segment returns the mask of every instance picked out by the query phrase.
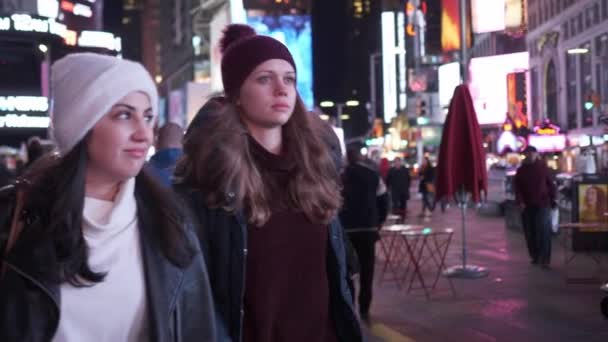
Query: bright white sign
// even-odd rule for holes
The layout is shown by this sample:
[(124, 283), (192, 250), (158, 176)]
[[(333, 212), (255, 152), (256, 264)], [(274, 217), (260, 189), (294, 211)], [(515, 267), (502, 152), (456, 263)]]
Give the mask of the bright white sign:
[(505, 29), (505, 0), (472, 0), (471, 5), (472, 21), (473, 31), (476, 33), (480, 33), (502, 31)]
[(439, 66), (438, 71), (438, 75), (439, 83), (438, 85), (440, 106), (443, 108), (449, 106), (454, 90), (457, 86), (461, 84), (460, 70), (460, 64), (457, 62), (450, 63)]
[(58, 17), (59, 9), (59, 5), (57, 0), (37, 0), (37, 6), (38, 14), (45, 17), (52, 18), (54, 19)]
[(383, 78), (383, 90), (384, 104), (383, 108), (384, 114), (384, 121), (388, 123), (392, 118), (396, 116), (397, 106), (397, 91), (396, 68), (396, 62), (395, 53), (396, 49), (395, 38), (395, 12), (383, 12), (381, 16), (382, 42), (382, 56)]
[(559, 152), (563, 151), (566, 147), (566, 137), (564, 134), (552, 135), (533, 135), (528, 135), (528, 144), (535, 147), (539, 152)]
[(46, 19), (33, 18), (29, 15), (25, 14), (14, 14), (9, 17), (0, 17), (0, 31), (16, 31), (27, 32), (50, 33), (63, 37), (67, 29), (66, 25), (57, 22), (53, 19), (50, 18)]
[(24, 114), (20, 115), (14, 114), (8, 114), (6, 115), (0, 115), (0, 128), (6, 127), (7, 128), (49, 128), (50, 118), (46, 116), (29, 116)]
[(11, 111), (30, 112), (47, 112), (49, 108), (48, 100), (46, 97), (26, 96), (0, 96), (0, 111), (7, 112)]
[[(501, 124), (505, 121), (508, 110), (507, 95), (507, 74), (514, 72), (528, 71), (529, 57), (528, 51), (519, 53), (476, 58), (472, 58), (470, 62), (470, 82), (469, 87), (478, 118), (479, 124)], [(525, 88), (529, 90), (530, 86)]]
[(78, 46), (85, 47), (91, 47), (104, 48), (110, 50), (117, 51), (121, 51), (121, 42), (120, 38), (114, 36), (112, 33), (103, 31), (82, 31), (78, 39)]

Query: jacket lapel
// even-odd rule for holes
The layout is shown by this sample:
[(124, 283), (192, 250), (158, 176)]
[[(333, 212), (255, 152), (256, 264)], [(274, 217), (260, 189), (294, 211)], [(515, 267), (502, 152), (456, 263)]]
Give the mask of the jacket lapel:
[(159, 237), (158, 230), (152, 219), (154, 217), (144, 207), (141, 201), (138, 201), (138, 216), (143, 255), (145, 276), (147, 288), (147, 294), (149, 318), (150, 336), (153, 341), (169, 341), (169, 332), (174, 328), (171, 316), (175, 307), (177, 298), (180, 291), (184, 275), (184, 270), (176, 266), (168, 260), (162, 252)]
[(26, 224), (23, 230), (12, 250), (7, 257), (7, 263), (17, 272), (31, 281), (45, 292), (55, 304), (59, 311), (60, 299), (60, 288), (58, 284), (52, 281), (52, 277), (57, 278), (59, 274), (48, 274), (48, 265), (52, 264), (56, 264), (56, 253), (51, 239), (42, 238), (31, 228), (38, 228)]

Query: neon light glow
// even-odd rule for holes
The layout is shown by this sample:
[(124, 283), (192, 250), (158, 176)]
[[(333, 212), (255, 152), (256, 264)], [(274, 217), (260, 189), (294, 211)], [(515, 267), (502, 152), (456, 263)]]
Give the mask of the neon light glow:
[(396, 50), (395, 41), (395, 12), (383, 12), (381, 16), (382, 32), (382, 56), (383, 78), (383, 91), (384, 103), (383, 107), (384, 115), (384, 121), (388, 123), (392, 118), (396, 116), (397, 106), (397, 91), (396, 68), (396, 63), (394, 51)]
[(44, 112), (48, 111), (49, 107), (48, 99), (46, 97), (30, 96), (0, 96), (0, 111), (9, 111), (32, 112)]
[(20, 115), (14, 114), (8, 114), (6, 115), (0, 115), (0, 128), (4, 127), (9, 128), (47, 128), (50, 122), (50, 118), (45, 116), (29, 116), (24, 114)]
[(535, 147), (539, 152), (558, 152), (563, 151), (566, 147), (566, 136), (562, 134), (552, 135), (534, 135), (528, 135), (528, 144)]

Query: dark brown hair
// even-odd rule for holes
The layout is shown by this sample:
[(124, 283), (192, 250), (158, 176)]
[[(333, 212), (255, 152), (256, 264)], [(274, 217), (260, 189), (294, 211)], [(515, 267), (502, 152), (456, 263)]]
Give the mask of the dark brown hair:
[[(64, 156), (48, 154), (36, 161), (22, 177), (26, 184), (26, 209), (31, 209), (39, 215), (43, 223), (40, 227), (42, 231), (38, 232), (40, 239), (51, 239), (57, 255), (57, 264), (47, 268), (45, 274), (49, 277), (55, 277), (59, 269), (59, 278), (51, 280), (62, 283), (67, 282), (77, 287), (87, 286), (102, 281), (106, 274), (94, 272), (88, 264), (88, 247), (82, 233), (87, 157), (86, 137)], [(160, 247), (168, 259), (179, 267), (185, 267), (190, 263), (195, 252), (193, 246), (189, 245), (184, 227), (188, 222), (188, 217), (168, 189), (164, 188), (149, 172), (144, 169), (136, 176), (135, 196), (139, 200), (145, 199), (149, 212), (154, 216), (150, 220), (159, 231), (152, 233), (159, 236)]]
[[(266, 186), (263, 182), (260, 171), (251, 154), (247, 128), (241, 120), (238, 108), (231, 102), (224, 105), (222, 109), (209, 114), (205, 123), (187, 136), (184, 142), (184, 156), (177, 165), (176, 175), (182, 182), (191, 187), (202, 191), (205, 197), (206, 204), (213, 208), (222, 207), (228, 210), (244, 210), (250, 223), (261, 225), (269, 219), (271, 211)], [(306, 110), (299, 96), (297, 96), (294, 112), (283, 128), (283, 145), (289, 159), (296, 161), (295, 171), (290, 179), (286, 190), (291, 201), (314, 223), (328, 223), (336, 213), (341, 204), (340, 187), (336, 168), (325, 145), (319, 135), (319, 127)]]

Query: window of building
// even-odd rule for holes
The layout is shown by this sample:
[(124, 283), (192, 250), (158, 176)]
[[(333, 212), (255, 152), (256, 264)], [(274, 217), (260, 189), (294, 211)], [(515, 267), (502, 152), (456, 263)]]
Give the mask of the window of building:
[(530, 90), (531, 98), (530, 108), (531, 112), (532, 122), (535, 123), (540, 120), (540, 116), (538, 103), (539, 105), (538, 96), (538, 85), (539, 87), (538, 78), (538, 67), (533, 67), (530, 71), (530, 82), (531, 92)]
[(570, 20), (570, 27), (569, 31), (570, 37), (572, 37), (576, 36), (577, 33), (576, 28), (576, 20), (577, 19), (573, 18), (571, 19)]
[(577, 97), (576, 62), (576, 55), (566, 53), (566, 75), (567, 85), (566, 89), (567, 101), (567, 129), (578, 129), (577, 118), (577, 110), (578, 104)]
[(597, 81), (596, 79), (597, 85), (596, 90), (599, 91), (600, 99), (603, 104), (608, 104), (608, 38), (608, 33), (596, 38), (596, 56), (600, 57), (597, 64), (600, 70), (600, 76), (598, 77), (596, 72)]
[(580, 12), (577, 18), (577, 34), (579, 34), (583, 32), (584, 30), (584, 23), (583, 12)]
[(608, 0), (603, 0), (602, 3), (602, 15), (603, 19), (608, 19)]
[(593, 109), (587, 109), (583, 106), (587, 97), (592, 94), (593, 89), (592, 78), (593, 80), (592, 69), (592, 59), (591, 46), (590, 42), (585, 44), (580, 47), (589, 51), (588, 53), (584, 53), (579, 55), (580, 73), (580, 88), (581, 86), (580, 103), (579, 101), (582, 111), (582, 127), (589, 127), (594, 125), (593, 118)]
[(598, 2), (597, 4), (596, 2), (593, 8), (593, 21), (594, 25), (595, 25), (599, 24), (600, 20), (601, 13), (600, 12), (600, 3)]
[(588, 7), (585, 11), (585, 29), (587, 29), (593, 26), (593, 7)]
[(554, 123), (558, 123), (558, 105), (557, 74), (555, 64), (552, 59), (547, 66), (546, 77), (545, 86), (546, 84), (545, 95), (545, 116)]
[(569, 29), (568, 22), (564, 22), (562, 25), (562, 34), (564, 38), (564, 40), (567, 40), (569, 37)]

